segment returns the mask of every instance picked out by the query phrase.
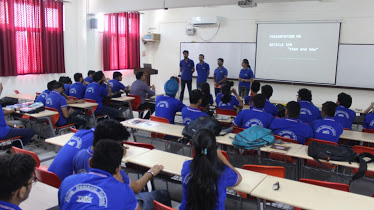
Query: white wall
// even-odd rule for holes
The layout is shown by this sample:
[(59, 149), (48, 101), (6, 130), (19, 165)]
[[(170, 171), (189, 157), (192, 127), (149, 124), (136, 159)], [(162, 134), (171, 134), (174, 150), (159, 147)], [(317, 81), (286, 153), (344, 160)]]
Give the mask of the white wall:
[[(256, 42), (256, 21), (276, 21), (315, 20), (342, 20), (341, 36), (340, 43), (374, 44), (374, 14), (371, 8), (374, 8), (374, 2), (370, 0), (353, 1), (343, 0), (333, 0), (335, 1), (314, 2), (275, 3), (259, 4), (257, 8), (250, 8), (244, 9), (237, 6), (225, 6), (190, 8), (148, 11), (144, 11), (142, 28), (144, 32), (153, 32), (161, 34), (161, 42), (145, 46), (146, 57), (142, 57), (142, 61), (151, 62), (155, 68), (159, 69), (159, 75), (153, 77), (152, 81), (159, 89), (163, 87), (163, 83), (172, 75), (177, 75), (179, 67), (180, 51), (180, 42), (202, 42), (202, 40), (196, 36), (187, 36), (185, 33), (185, 28), (190, 25), (187, 24), (193, 16), (220, 16), (223, 18), (220, 30), (215, 38), (210, 41), (215, 42)], [(320, 104), (328, 100), (335, 101), (337, 94), (344, 91), (353, 96), (353, 108), (366, 108), (373, 99), (372, 95), (372, 91), (316, 87), (307, 87), (313, 91), (314, 103)], [(295, 100), (297, 91), (301, 86), (294, 85), (272, 84), (274, 91), (273, 99), (281, 100)], [(211, 28), (199, 28), (202, 39), (209, 39), (216, 31), (215, 27)], [(210, 64), (213, 68), (217, 64)], [(193, 58), (196, 62), (198, 58)], [(192, 87), (196, 87), (194, 82)], [(237, 67), (240, 68), (240, 62)]]

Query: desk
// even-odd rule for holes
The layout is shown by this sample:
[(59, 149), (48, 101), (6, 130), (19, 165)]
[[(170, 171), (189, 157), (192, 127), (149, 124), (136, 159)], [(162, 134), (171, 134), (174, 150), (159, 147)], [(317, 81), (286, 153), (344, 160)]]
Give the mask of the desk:
[(70, 133), (66, 134), (50, 138), (45, 139), (45, 142), (51, 144), (56, 145), (61, 147), (65, 145), (70, 139), (74, 134), (75, 133)]
[(374, 143), (374, 134), (361, 132), (348, 130), (344, 130), (341, 136), (340, 137), (341, 139), (345, 139), (359, 141), (365, 142)]
[[(373, 209), (374, 203), (374, 199), (370, 197), (336, 190), (290, 180), (271, 176), (268, 176), (253, 190), (251, 195), (260, 198), (277, 202), (283, 203), (305, 209), (329, 209), (350, 210), (355, 209), (366, 210)], [(274, 191), (272, 188), (276, 182), (279, 182), (280, 187), (278, 191)]]
[(7, 95), (7, 97), (19, 99), (34, 101), (36, 97), (36, 95), (22, 94), (15, 94), (11, 95)]
[[(32, 114), (22, 114), (28, 116), (29, 116), (33, 118), (40, 119), (46, 119), (48, 121), (49, 125), (50, 128), (53, 136), (56, 136), (54, 128), (52, 124), (51, 117), (59, 113), (54, 111), (49, 110), (45, 110), (38, 113)], [(20, 113), (18, 110), (17, 113)]]
[(32, 188), (30, 193), (28, 199), (23, 202), (20, 204), (20, 208), (25, 209), (50, 209), (50, 208), (58, 206), (58, 189), (40, 182), (36, 182), (38, 183), (32, 184)]
[[(184, 128), (184, 126), (163, 123), (147, 120), (136, 118), (135, 119), (125, 120), (127, 121), (122, 121), (121, 124), (126, 127), (134, 129), (138, 129), (147, 131), (151, 132), (162, 133), (168, 135), (179, 137), (183, 137), (182, 132)], [(139, 122), (137, 124), (133, 124), (137, 122)]]
[(91, 110), (91, 115), (93, 119), (94, 125), (96, 128), (97, 124), (95, 115), (93, 107), (98, 106), (98, 104), (96, 103), (86, 102), (84, 103), (78, 103), (72, 104), (68, 104), (69, 107), (78, 108), (80, 109)]
[(129, 97), (125, 95), (126, 96), (116, 97), (118, 98), (113, 98), (110, 100), (118, 102), (125, 104), (128, 104), (128, 106), (130, 110), (131, 116), (132, 114), (131, 118), (135, 117), (133, 116), (133, 112), (131, 102), (131, 100), (135, 99), (135, 97)]

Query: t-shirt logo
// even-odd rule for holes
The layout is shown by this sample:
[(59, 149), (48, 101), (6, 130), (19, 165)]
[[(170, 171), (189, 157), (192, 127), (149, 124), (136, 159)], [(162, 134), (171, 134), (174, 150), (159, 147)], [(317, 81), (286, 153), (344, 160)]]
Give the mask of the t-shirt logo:
[(77, 92), (75, 88), (71, 88), (69, 92), (71, 93), (69, 94), (77, 94)]
[(46, 104), (49, 105), (53, 105), (52, 99), (50, 98), (49, 97), (46, 101)]
[(374, 121), (373, 119), (370, 123), (370, 126), (374, 126)]
[(322, 132), (322, 134), (330, 135), (331, 133), (334, 136), (338, 135), (336, 134), (336, 130), (332, 127), (327, 125), (323, 125), (319, 127), (318, 127), (316, 131), (318, 133)]
[(93, 93), (95, 92), (93, 87), (89, 87), (91, 88), (87, 88), (86, 92)]
[(257, 126), (263, 127), (263, 123), (258, 119), (250, 119), (250, 120), (246, 122), (245, 127), (249, 127), (248, 128), (250, 127)]
[(109, 84), (111, 87), (112, 89), (114, 86), (113, 82), (109, 82)]
[(278, 135), (283, 137), (295, 140), (297, 140), (297, 137), (295, 133), (289, 130), (284, 130), (280, 132), (279, 131)]
[(184, 118), (183, 121), (184, 124), (186, 125), (190, 124), (192, 120), (189, 118)]
[(341, 117), (344, 118), (350, 119), (349, 114), (347, 112), (339, 110), (337, 110), (335, 116)]
[(69, 146), (74, 146), (76, 143), (76, 148), (79, 149), (81, 149), (82, 143), (82, 139), (80, 137), (75, 136), (71, 137), (71, 138), (68, 143)]
[(83, 183), (82, 184), (78, 184), (71, 188), (66, 194), (64, 199), (66, 203), (70, 202), (72, 198), (76, 196), (76, 198), (75, 202), (82, 203), (88, 203), (88, 202), (92, 203), (93, 197), (91, 196), (93, 196), (97, 197), (98, 201), (99, 202), (95, 204), (99, 206), (107, 208), (108, 204), (108, 201), (107, 196), (103, 189), (97, 186), (91, 184)]
[(47, 94), (46, 93), (42, 93), (40, 96), (43, 98), (46, 98), (47, 96)]
[(312, 115), (312, 113), (309, 109), (305, 108), (301, 108), (300, 113), (300, 114), (307, 115)]
[(160, 101), (157, 105), (157, 107), (164, 108), (169, 108), (169, 105), (167, 101)]

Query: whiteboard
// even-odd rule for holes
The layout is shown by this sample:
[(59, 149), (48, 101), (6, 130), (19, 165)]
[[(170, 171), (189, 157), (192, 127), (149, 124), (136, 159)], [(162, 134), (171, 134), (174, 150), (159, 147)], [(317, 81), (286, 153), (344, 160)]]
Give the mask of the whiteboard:
[(374, 88), (374, 45), (356, 45), (352, 44), (348, 45), (341, 44), (339, 48), (338, 67), (337, 76), (337, 80), (336, 85), (339, 86), (355, 87), (362, 88)]
[[(212, 77), (214, 73), (214, 70), (218, 67), (217, 62), (217, 58), (223, 58), (224, 62), (223, 66), (228, 70), (228, 78), (233, 79), (237, 79), (242, 68), (241, 65), (243, 59), (248, 59), (252, 70), (255, 71), (256, 49), (256, 43), (231, 43), (227, 42), (217, 43), (211, 43), (213, 42), (205, 43), (195, 42), (189, 43), (185, 42), (181, 42), (180, 47), (180, 59), (183, 60), (183, 51), (188, 49), (189, 53), (189, 58), (193, 60), (196, 65), (199, 61), (199, 55), (204, 54), (205, 58), (205, 62), (210, 65), (210, 77)], [(193, 75), (197, 75), (196, 71)]]

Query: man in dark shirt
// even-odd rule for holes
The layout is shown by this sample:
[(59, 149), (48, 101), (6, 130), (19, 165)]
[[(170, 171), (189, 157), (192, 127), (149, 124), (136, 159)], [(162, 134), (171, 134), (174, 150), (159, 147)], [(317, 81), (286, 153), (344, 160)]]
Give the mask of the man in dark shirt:
[(138, 110), (148, 109), (149, 108), (150, 109), (144, 118), (148, 120), (155, 110), (155, 104), (153, 103), (146, 102), (145, 99), (146, 95), (153, 96), (155, 95), (155, 89), (154, 85), (150, 88), (145, 82), (145, 76), (143, 72), (139, 72), (136, 74), (136, 78), (137, 80), (132, 83), (130, 90), (130, 94), (139, 96), (141, 99), (141, 103), (138, 108)]

